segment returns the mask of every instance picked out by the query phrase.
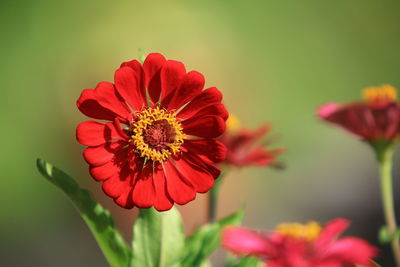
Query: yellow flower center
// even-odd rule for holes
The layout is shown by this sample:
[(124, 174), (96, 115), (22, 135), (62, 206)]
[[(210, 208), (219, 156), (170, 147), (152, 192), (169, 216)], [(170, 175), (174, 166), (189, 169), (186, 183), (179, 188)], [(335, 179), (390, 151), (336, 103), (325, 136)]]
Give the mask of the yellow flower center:
[(239, 119), (234, 115), (230, 114), (229, 113), (229, 117), (227, 121), (226, 122), (226, 126), (228, 131), (234, 131), (239, 129), (240, 123)]
[(276, 233), (277, 232), (282, 235), (296, 239), (301, 239), (307, 241), (313, 241), (320, 235), (322, 228), (317, 222), (313, 221), (311, 221), (306, 224), (294, 223), (287, 223), (279, 224), (276, 229)]
[(397, 91), (393, 86), (389, 85), (381, 85), (383, 86), (365, 88), (362, 93), (364, 99), (371, 103), (382, 102), (392, 102), (396, 100), (397, 98)]
[(163, 162), (170, 156), (179, 152), (184, 140), (184, 134), (180, 122), (177, 121), (175, 114), (169, 112), (156, 106), (155, 108), (148, 108), (140, 112), (132, 123), (132, 129), (131, 142), (135, 145), (137, 153), (142, 157), (155, 161)]

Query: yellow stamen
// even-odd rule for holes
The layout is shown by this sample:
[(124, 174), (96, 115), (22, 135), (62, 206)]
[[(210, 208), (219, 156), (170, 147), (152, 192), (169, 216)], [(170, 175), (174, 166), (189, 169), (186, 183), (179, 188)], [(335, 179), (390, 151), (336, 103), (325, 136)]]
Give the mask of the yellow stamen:
[(239, 120), (235, 115), (229, 114), (229, 117), (227, 121), (226, 120), (227, 130), (232, 131), (234, 131), (238, 129), (240, 125), (240, 121)]
[(397, 98), (397, 89), (390, 85), (381, 85), (383, 86), (365, 88), (362, 92), (363, 98), (369, 102), (384, 101), (395, 101)]
[[(158, 106), (154, 108), (149, 108), (137, 114), (137, 119), (132, 122), (132, 131), (131, 142), (135, 145), (136, 149), (140, 156), (155, 161), (161, 162), (166, 160), (170, 156), (179, 152), (180, 152), (180, 148), (184, 141), (184, 136), (183, 129), (173, 113), (169, 113), (165, 110), (160, 108)], [(173, 133), (173, 140), (164, 145), (167, 146), (160, 150), (153, 148), (150, 144), (146, 143), (145, 137), (146, 131), (148, 127), (159, 121), (166, 121)]]
[(306, 224), (294, 223), (287, 223), (279, 224), (276, 229), (276, 230), (279, 234), (297, 239), (300, 239), (308, 241), (313, 241), (320, 235), (322, 228), (317, 222), (313, 221), (311, 221)]

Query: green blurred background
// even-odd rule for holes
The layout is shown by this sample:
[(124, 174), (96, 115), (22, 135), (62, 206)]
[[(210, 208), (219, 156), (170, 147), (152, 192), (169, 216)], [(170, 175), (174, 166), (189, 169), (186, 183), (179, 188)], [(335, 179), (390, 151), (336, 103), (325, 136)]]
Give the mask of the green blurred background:
[[(121, 62), (137, 57), (139, 47), (148, 52), (161, 52), (168, 58), (183, 61), (188, 69), (203, 72), (208, 86), (216, 86), (223, 91), (225, 104), (240, 119), (243, 126), (255, 127), (264, 122), (270, 122), (276, 135), (281, 136), (278, 145), (287, 147), (287, 151), (281, 158), (289, 167), (283, 172), (266, 169), (245, 169), (235, 172), (226, 180), (222, 190), (219, 212), (221, 216), (237, 209), (246, 203), (247, 210), (245, 226), (272, 229), (278, 222), (318, 220), (323, 222), (339, 216), (353, 219), (353, 225), (349, 233), (359, 235), (377, 244), (376, 231), (382, 223), (376, 164), (369, 147), (339, 130), (318, 121), (314, 114), (316, 106), (329, 101), (347, 101), (359, 99), (360, 89), (368, 86), (389, 83), (399, 87), (400, 37), (400, 1), (341, 0), (337, 1), (129, 1), (96, 1), (4, 0), (0, 3), (1, 103), (2, 125), (0, 135), (2, 145), (0, 190), (0, 257), (2, 266), (106, 266), (105, 261), (89, 232), (67, 199), (54, 187), (40, 177), (35, 167), (35, 159), (40, 156), (75, 176), (82, 186), (90, 188), (97, 199), (110, 209), (124, 235), (129, 238), (131, 224), (137, 211), (120, 209), (102, 195), (100, 186), (89, 177), (86, 164), (81, 157), (82, 146), (75, 141), (75, 126), (86, 118), (78, 112), (75, 102), (84, 88), (92, 88), (101, 80), (112, 81), (114, 72)], [(199, 196), (195, 201), (181, 208), (189, 232), (205, 221), (206, 196)], [(381, 247), (384, 266), (393, 266), (385, 254), (386, 247)], [(218, 256), (214, 263), (221, 264)]]

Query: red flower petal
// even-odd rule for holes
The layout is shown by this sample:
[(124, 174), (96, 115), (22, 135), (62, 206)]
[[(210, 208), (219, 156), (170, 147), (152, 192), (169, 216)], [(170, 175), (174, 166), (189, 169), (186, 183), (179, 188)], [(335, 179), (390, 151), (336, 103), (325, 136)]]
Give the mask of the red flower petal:
[(218, 116), (224, 119), (225, 120), (227, 120), (229, 116), (229, 114), (223, 104), (216, 104), (214, 105), (210, 105), (205, 107), (201, 109), (196, 113), (192, 115), (189, 119), (195, 118), (199, 119), (198, 118), (210, 115), (217, 116)]
[(106, 150), (102, 144), (101, 146), (95, 147), (89, 147), (84, 150), (83, 155), (86, 161), (90, 164), (95, 166), (102, 165), (106, 163), (111, 160), (114, 156), (114, 154)]
[(134, 204), (132, 200), (132, 194), (133, 188), (129, 187), (131, 188), (125, 188), (125, 190), (116, 198), (114, 200), (118, 205), (127, 209), (130, 209), (134, 207)]
[(206, 116), (199, 118), (193, 118), (183, 121), (182, 124), (184, 133), (190, 135), (206, 138), (214, 138), (220, 136), (224, 132), (226, 127), (224, 119), (220, 117), (216, 116)]
[(163, 66), (160, 73), (162, 90), (161, 95), (161, 105), (164, 107), (168, 107), (169, 103), (171, 100), (174, 94), (179, 87), (186, 72), (185, 66), (180, 62), (172, 60), (168, 60)]
[(236, 145), (241, 145), (239, 144), (246, 145), (250, 145), (253, 143), (255, 143), (265, 136), (270, 130), (270, 126), (267, 124), (262, 124), (256, 129), (255, 130), (243, 129), (238, 133), (236, 141)]
[(338, 104), (334, 103), (327, 103), (321, 106), (317, 109), (317, 115), (322, 118), (326, 118), (335, 112), (340, 108)]
[(98, 181), (103, 181), (120, 172), (120, 167), (116, 166), (111, 160), (103, 165), (97, 166), (90, 166), (90, 173), (93, 178)]
[(214, 184), (214, 179), (213, 175), (208, 172), (205, 168), (194, 163), (189, 159), (185, 158), (186, 155), (180, 158), (175, 160), (176, 164), (176, 168), (180, 174), (188, 179), (193, 186), (196, 192), (203, 193), (208, 192)]
[(142, 108), (147, 106), (146, 95), (145, 89), (141, 83), (141, 74), (129, 67), (126, 66), (119, 69), (115, 72), (114, 81), (115, 79), (115, 85), (119, 93), (135, 111), (139, 111), (143, 109)]
[(222, 95), (220, 91), (215, 87), (211, 87), (201, 92), (201, 94), (197, 96), (186, 106), (178, 113), (178, 117), (183, 119), (188, 118), (190, 117), (201, 109), (207, 106), (211, 105), (220, 104), (222, 100)]
[(140, 62), (136, 60), (130, 60), (132, 61), (124, 62), (120, 65), (120, 68), (125, 67), (129, 67), (133, 69), (137, 74), (136, 76), (138, 81), (141, 80), (141, 75), (143, 71), (142, 67)]
[(205, 81), (204, 76), (200, 73), (196, 71), (191, 71), (184, 76), (181, 84), (179, 88), (175, 92), (167, 108), (171, 110), (177, 109), (193, 99), (195, 97), (200, 94), (204, 87)]
[(193, 187), (184, 175), (180, 174), (176, 169), (169, 160), (164, 163), (164, 170), (166, 179), (168, 194), (174, 202), (182, 205), (187, 203), (187, 202), (191, 201), (196, 198), (196, 193)]
[(121, 137), (116, 130), (113, 124), (109, 123), (105, 124), (94, 121), (87, 121), (78, 125), (76, 132), (77, 139), (81, 144), (89, 146), (97, 146), (116, 139), (121, 139)]
[(254, 130), (250, 130), (244, 128), (237, 131), (227, 131), (220, 139), (226, 146), (228, 151), (225, 163), (241, 167), (253, 165), (258, 166), (265, 166), (276, 162), (276, 157), (285, 150), (281, 148), (271, 149), (261, 140), (269, 130), (269, 126), (265, 124)]
[(134, 204), (140, 208), (148, 208), (154, 205), (156, 194), (153, 177), (152, 168), (147, 167), (141, 170), (137, 170), (136, 181), (132, 195)]
[(342, 218), (338, 218), (331, 221), (325, 226), (316, 242), (317, 247), (325, 247), (332, 243), (334, 239), (335, 239), (341, 234), (349, 227), (350, 223), (347, 219)]
[(83, 155), (86, 161), (91, 165), (97, 166), (102, 165), (103, 165), (109, 161), (114, 158), (115, 154), (117, 151), (121, 151), (127, 143), (124, 141), (115, 141), (117, 142), (108, 143), (95, 147), (89, 147), (84, 150)]
[[(343, 267), (343, 266), (340, 262), (336, 261), (330, 261), (328, 262), (324, 261), (324, 263), (323, 267)], [(267, 263), (273, 267), (280, 267), (283, 265), (272, 265), (269, 263)], [(310, 265), (306, 266), (307, 267), (314, 267), (313, 266), (308, 266)]]
[(247, 156), (239, 160), (237, 160), (237, 164), (240, 166), (252, 165), (253, 164), (256, 166), (266, 166), (273, 162), (278, 154), (282, 152), (283, 151), (278, 149), (276, 150), (266, 150), (266, 148), (262, 146), (260, 146), (248, 151), (248, 152)]
[(130, 117), (131, 113), (130, 109), (126, 104), (124, 100), (118, 93), (113, 84), (108, 82), (100, 82), (95, 89), (95, 96), (98, 101), (100, 105), (112, 111), (117, 114), (122, 118), (126, 119)]
[(116, 198), (114, 198), (115, 203), (116, 203), (120, 206), (126, 209), (130, 209), (134, 207), (135, 205), (132, 200), (132, 194), (133, 188), (126, 188), (125, 191), (123, 191), (121, 195), (120, 195)]
[(267, 240), (259, 235), (243, 227), (228, 227), (223, 231), (222, 242), (223, 246), (227, 249), (233, 252), (244, 255), (260, 255), (264, 256), (272, 253), (273, 249)]
[(128, 190), (132, 188), (131, 183), (131, 177), (129, 176), (122, 176), (118, 173), (117, 173), (108, 179), (103, 182), (102, 187), (103, 191), (109, 196), (113, 198), (117, 198), (118, 197), (124, 192), (125, 192), (127, 188)]
[(203, 155), (212, 162), (217, 163), (225, 159), (227, 150), (225, 146), (219, 141), (211, 139), (203, 139), (199, 140), (185, 140), (185, 142), (183, 146), (193, 153), (199, 155)]
[(364, 139), (370, 141), (382, 140), (391, 141), (397, 138), (400, 127), (399, 128), (400, 116), (400, 106), (396, 103), (389, 104), (384, 106), (377, 107), (371, 106), (363, 102), (358, 103), (351, 103), (337, 108), (332, 104), (328, 104), (323, 106), (318, 110), (318, 114), (322, 119), (340, 126), (346, 130)]
[(145, 79), (144, 74), (145, 76), (144, 70), (140, 62), (136, 60), (132, 60), (132, 61), (122, 63), (120, 67), (120, 68), (125, 67), (129, 67), (134, 71), (138, 89), (141, 93), (142, 97), (144, 98), (144, 102), (147, 103), (146, 89), (145, 84)]
[(183, 159), (187, 160), (188, 163), (195, 166), (201, 167), (204, 171), (208, 173), (215, 179), (217, 179), (221, 173), (220, 169), (216, 167), (216, 165), (212, 163), (206, 158), (201, 155), (199, 155), (189, 152), (190, 153), (186, 153)]
[(375, 266), (370, 260), (377, 255), (378, 250), (367, 242), (359, 238), (350, 237), (346, 237), (336, 241), (326, 250), (324, 252), (323, 250), (324, 260), (330, 261), (330, 260), (342, 263), (342, 264), (347, 265), (347, 264), (352, 265)]
[(323, 106), (322, 109), (320, 108), (318, 112), (321, 117), (327, 121), (338, 125), (342, 127), (352, 133), (359, 136), (367, 139), (373, 135), (373, 131), (376, 129), (374, 119), (367, 105), (363, 103), (355, 103), (336, 109), (331, 108), (328, 106)]
[(86, 121), (84, 122), (79, 124), (76, 130), (76, 135), (78, 142), (84, 145), (91, 146), (97, 146), (103, 144), (108, 141), (105, 138), (105, 128), (106, 130), (105, 124), (94, 121)]
[[(113, 161), (116, 162), (123, 162), (122, 166), (116, 163), (115, 166), (109, 166), (112, 168), (118, 168), (111, 177), (103, 182), (102, 187), (105, 194), (113, 198), (116, 203), (122, 207), (128, 209), (133, 207), (134, 205), (132, 198), (132, 194), (134, 187), (134, 179), (135, 173), (133, 173), (131, 167), (136, 168), (134, 164), (131, 166), (125, 161), (123, 161), (128, 155), (128, 151), (126, 150), (116, 155)], [(129, 156), (134, 157), (133, 154)]]
[(119, 115), (110, 110), (104, 107), (99, 104), (97, 99), (96, 99), (94, 90), (92, 89), (87, 89), (83, 90), (78, 100), (77, 101), (77, 106), (80, 111), (87, 116), (96, 119), (113, 121), (112, 120)]
[(169, 210), (173, 206), (173, 202), (170, 198), (167, 193), (166, 178), (163, 171), (162, 172), (161, 168), (157, 168), (154, 173), (153, 179), (154, 181), (156, 196), (154, 204), (154, 208), (159, 211), (164, 211)]
[(160, 72), (162, 67), (166, 61), (165, 57), (158, 53), (150, 53), (146, 58), (143, 67), (145, 74), (145, 86), (148, 90), (149, 95), (153, 103), (157, 103), (159, 100), (161, 92), (161, 87)]

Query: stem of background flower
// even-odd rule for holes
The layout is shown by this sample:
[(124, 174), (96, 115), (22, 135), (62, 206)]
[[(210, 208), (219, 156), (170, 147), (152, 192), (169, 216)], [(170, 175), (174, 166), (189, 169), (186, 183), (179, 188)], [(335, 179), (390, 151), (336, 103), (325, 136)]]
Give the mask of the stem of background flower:
[(222, 173), (219, 178), (215, 180), (214, 186), (210, 189), (209, 195), (208, 212), (208, 218), (207, 218), (209, 223), (215, 222), (217, 218), (217, 214), (218, 198), (220, 189), (225, 176), (225, 173)]
[[(393, 153), (394, 151), (392, 147), (388, 147), (377, 152), (377, 154), (380, 166), (380, 174), (381, 186), (382, 202), (384, 211), (385, 219), (388, 231), (393, 234), (396, 232), (397, 228), (395, 214), (393, 193), (392, 178), (392, 167)], [(400, 250), (399, 239), (397, 236), (392, 242), (392, 248), (397, 267), (400, 267)]]

